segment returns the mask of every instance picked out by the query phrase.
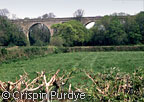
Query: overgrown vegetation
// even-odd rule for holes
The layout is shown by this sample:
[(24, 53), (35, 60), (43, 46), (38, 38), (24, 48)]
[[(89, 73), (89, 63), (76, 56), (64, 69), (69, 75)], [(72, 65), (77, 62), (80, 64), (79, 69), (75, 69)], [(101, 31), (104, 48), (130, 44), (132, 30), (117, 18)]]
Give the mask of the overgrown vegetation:
[[(29, 37), (30, 45), (34, 45), (41, 46), (50, 44), (56, 46), (86, 46), (107, 45), (137, 45), (144, 44), (144, 30), (143, 32), (144, 24), (144, 12), (141, 12), (136, 15), (132, 16), (128, 15), (124, 16), (110, 15), (112, 16), (104, 16), (100, 21), (96, 21), (96, 23), (94, 27), (90, 29), (86, 29), (86, 27), (79, 21), (72, 20), (72, 21), (67, 22), (59, 24), (55, 24), (51, 27), (54, 29), (54, 35), (51, 40), (50, 38), (50, 32), (48, 28), (42, 24), (37, 24), (33, 26), (30, 28)], [(23, 32), (22, 29), (11, 23), (8, 19), (4, 17), (0, 17), (0, 46), (7, 46), (14, 45), (21, 46), (25, 46), (27, 45), (27, 41), (26, 37)]]
[(38, 56), (36, 55), (41, 56), (51, 53), (55, 52), (54, 51), (54, 47), (46, 47), (48, 46), (43, 47), (39, 47), (33, 46), (34, 47), (30, 46), (32, 47), (20, 47), (12, 48), (14, 47), (10, 48), (4, 48), (0, 49), (0, 62), (2, 62), (10, 60), (16, 60), (22, 58), (29, 58), (34, 56)]
[(46, 55), (50, 53), (56, 54), (61, 53), (78, 52), (91, 52), (106, 51), (104, 52), (111, 51), (144, 51), (144, 46), (140, 45), (134, 46), (83, 46), (79, 47), (81, 46), (75, 47), (63, 47), (62, 44), (63, 43), (62, 39), (56, 36), (55, 38), (53, 37), (55, 42), (51, 41), (51, 45), (56, 45), (54, 46), (37, 46), (21, 47), (16, 46), (12, 47), (10, 47), (4, 48), (6, 47), (0, 48), (0, 60), (1, 62), (9, 60), (13, 60), (25, 57), (27, 58), (35, 56), (41, 56)]
[[(56, 70), (58, 71), (53, 75), (53, 72), (45, 73), (47, 72), (42, 71), (41, 73), (37, 71), (37, 77), (30, 81), (28, 76), (29, 74), (25, 72), (20, 78), (20, 79), (15, 82), (4, 82), (0, 81), (0, 95), (2, 95), (2, 92), (7, 91), (11, 93), (11, 94), (16, 91), (18, 91), (15, 95), (16, 98), (12, 97), (12, 95), (6, 100), (1, 99), (1, 100), (9, 102), (13, 101), (17, 102), (21, 101), (22, 102), (32, 101), (35, 102), (43, 100), (44, 101), (48, 100), (52, 100), (55, 102), (64, 102), (68, 100), (74, 100), (77, 102), (120, 102), (118, 101), (127, 102), (143, 102), (144, 100), (144, 70), (140, 69), (135, 70), (132, 74), (128, 74), (120, 72), (115, 68), (113, 68), (109, 70), (105, 70), (104, 72), (100, 73), (94, 71), (86, 70), (88, 71), (82, 70), (78, 70), (74, 69), (69, 72), (62, 71), (61, 70), (62, 74), (59, 74), (60, 70)], [(57, 93), (59, 97), (55, 96), (56, 95), (50, 96), (48, 96), (52, 98), (47, 98), (44, 95), (42, 99), (34, 96), (33, 95), (27, 100), (26, 95), (26, 94), (25, 94), (22, 99), (18, 97), (21, 97), (20, 93), (27, 93), (27, 94), (32, 93), (38, 93), (38, 94), (42, 92), (51, 95), (51, 91), (56, 92), (58, 92)], [(61, 93), (72, 93), (73, 91), (73, 94), (78, 93), (83, 93), (85, 94), (83, 98), (84, 99), (76, 98), (67, 98), (69, 97), (57, 99), (61, 96)], [(75, 78), (80, 78), (76, 76), (78, 74), (83, 74), (83, 80), (80, 81), (84, 81), (87, 82), (82, 85), (77, 82), (72, 81), (74, 77)]]
[(130, 45), (143, 44), (144, 42), (144, 34), (143, 30), (144, 20), (143, 22), (144, 16), (144, 12), (140, 12), (140, 13), (134, 16), (128, 16), (130, 15), (119, 17), (121, 16), (104, 16), (100, 21), (96, 21), (96, 23), (94, 27), (88, 30), (78, 21), (71, 21), (61, 24), (56, 24), (51, 27), (55, 30), (54, 34), (55, 36), (59, 36), (63, 38), (65, 41), (64, 47), (65, 46), (80, 46), (87, 45), (91, 46), (102, 45)]
[(116, 68), (112, 68), (111, 70), (108, 70), (101, 73), (89, 72), (85, 72), (85, 73), (89, 79), (94, 83), (88, 87), (88, 88), (84, 86), (86, 91), (87, 92), (89, 96), (87, 100), (91, 101), (100, 102), (116, 102), (120, 101), (125, 102), (131, 101), (129, 102), (143, 102), (144, 100), (144, 71), (142, 69), (138, 69), (133, 72), (132, 74), (128, 74), (119, 72)]

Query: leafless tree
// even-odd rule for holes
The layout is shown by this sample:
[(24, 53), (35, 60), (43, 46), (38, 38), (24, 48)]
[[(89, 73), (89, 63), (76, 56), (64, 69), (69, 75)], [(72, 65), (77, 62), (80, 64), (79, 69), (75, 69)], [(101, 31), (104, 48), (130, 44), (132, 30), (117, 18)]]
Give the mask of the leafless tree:
[(9, 9), (4, 8), (6, 9), (0, 9), (0, 16), (9, 17), (10, 13), (8, 10)]
[(84, 10), (80, 9), (79, 9), (75, 11), (73, 15), (75, 16), (73, 17), (83, 17), (84, 15)]
[(51, 12), (47, 14), (45, 14), (41, 17), (44, 19), (49, 18), (55, 18), (57, 16), (53, 15), (55, 14)]
[(45, 15), (42, 15), (43, 20), (44, 19), (48, 18), (48, 14), (43, 14)]
[(42, 17), (40, 16), (38, 17), (36, 18), (38, 19), (42, 19)]
[(12, 19), (14, 20), (18, 19), (17, 18), (16, 14), (12, 14)]
[(51, 12), (48, 14), (48, 18), (55, 18), (57, 16), (53, 15), (55, 14)]
[(83, 9), (79, 9), (75, 11), (73, 15), (76, 19), (81, 21), (81, 20), (84, 15), (84, 10)]
[(27, 20), (31, 19), (28, 17), (23, 18), (26, 20)]

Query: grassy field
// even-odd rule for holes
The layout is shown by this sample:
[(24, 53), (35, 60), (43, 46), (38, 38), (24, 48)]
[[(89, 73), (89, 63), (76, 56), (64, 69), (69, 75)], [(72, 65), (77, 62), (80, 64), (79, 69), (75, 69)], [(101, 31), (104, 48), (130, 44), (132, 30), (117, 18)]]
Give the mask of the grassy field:
[[(23, 59), (14, 61), (10, 61), (6, 63), (2, 63), (0, 66), (0, 80), (5, 81), (9, 81), (7, 80), (13, 81), (17, 78), (15, 77), (19, 77), (19, 75), (24, 73), (24, 70), (31, 75), (29, 76), (34, 78), (35, 72), (44, 70), (49, 71), (54, 71), (54, 72), (58, 69), (62, 69), (66, 71), (71, 69), (74, 68), (89, 70), (93, 70), (97, 72), (100, 72), (112, 67), (116, 67), (120, 69), (120, 71), (126, 72), (130, 72), (131, 73), (136, 68), (144, 68), (144, 52), (138, 52), (140, 51), (136, 52), (85, 52), (69, 53), (51, 54), (48, 55), (43, 57), (36, 57), (29, 59)], [(82, 77), (83, 75), (84, 74), (79, 74), (78, 77)]]

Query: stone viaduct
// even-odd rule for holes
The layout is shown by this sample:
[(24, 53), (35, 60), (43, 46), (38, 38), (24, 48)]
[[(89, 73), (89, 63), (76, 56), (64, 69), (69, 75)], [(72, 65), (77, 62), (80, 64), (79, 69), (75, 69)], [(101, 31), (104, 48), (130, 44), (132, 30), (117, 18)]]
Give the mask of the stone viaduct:
[[(74, 18), (49, 18), (47, 19), (26, 19), (12, 20), (13, 23), (19, 26), (23, 29), (23, 31), (27, 37), (28, 39), (29, 37), (29, 29), (33, 26), (37, 24), (43, 24), (48, 27), (49, 31), (50, 29), (51, 37), (53, 34), (53, 29), (51, 29), (51, 27), (53, 24), (62, 23), (72, 20), (76, 19)], [(83, 17), (81, 20), (82, 24), (86, 25), (92, 22), (94, 22), (101, 19), (103, 17), (100, 16), (96, 16), (98, 17)]]

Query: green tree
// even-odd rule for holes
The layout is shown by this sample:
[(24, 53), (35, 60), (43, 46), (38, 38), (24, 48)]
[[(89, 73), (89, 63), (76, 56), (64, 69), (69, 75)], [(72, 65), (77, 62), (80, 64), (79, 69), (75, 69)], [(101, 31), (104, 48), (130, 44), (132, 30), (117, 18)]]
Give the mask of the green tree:
[(138, 23), (140, 30), (140, 32), (142, 36), (142, 42), (144, 45), (144, 12), (140, 12), (140, 13), (136, 15), (136, 22)]
[(27, 39), (20, 27), (17, 26), (11, 23), (7, 18), (3, 17), (0, 16), (0, 45), (3, 46), (15, 45), (20, 46), (26, 46), (28, 42), (27, 43)]
[(65, 41), (64, 45), (67, 46), (78, 46), (85, 45), (87, 43), (90, 38), (89, 37), (88, 31), (85, 27), (84, 25), (77, 21), (73, 20), (62, 24), (56, 24), (51, 27), (54, 29), (54, 35), (58, 35), (62, 37)]
[(106, 37), (108, 40), (108, 44), (111, 45), (121, 45), (126, 44), (127, 40), (127, 34), (125, 33), (123, 24), (121, 23), (119, 19), (115, 18), (113, 18), (110, 23), (107, 29), (107, 32)]
[(142, 39), (142, 35), (141, 35), (139, 26), (135, 19), (135, 17), (130, 17), (128, 16), (125, 21), (124, 26), (126, 34), (127, 32), (128, 38), (128, 44), (139, 44)]
[(106, 28), (104, 29), (108, 29), (110, 23), (112, 19), (112, 17), (110, 16), (105, 16), (100, 20), (99, 24), (101, 24)]
[(90, 31), (91, 34), (90, 45), (96, 46), (94, 45), (106, 45), (106, 37), (105, 39), (106, 35), (106, 31), (105, 28), (102, 24), (98, 24), (97, 22), (96, 27), (95, 25), (92, 29), (91, 27)]

